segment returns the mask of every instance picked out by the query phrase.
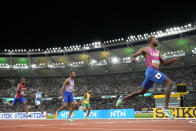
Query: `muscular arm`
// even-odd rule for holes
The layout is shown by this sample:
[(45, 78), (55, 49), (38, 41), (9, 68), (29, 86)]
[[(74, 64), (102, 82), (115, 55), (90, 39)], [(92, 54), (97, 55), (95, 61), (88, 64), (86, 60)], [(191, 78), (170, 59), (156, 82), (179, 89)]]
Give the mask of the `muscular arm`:
[(162, 65), (167, 66), (176, 62), (178, 60), (175, 58), (171, 59), (173, 60), (167, 61), (160, 56), (160, 60), (161, 64), (164, 64)]
[(143, 55), (145, 55), (147, 51), (146, 47), (143, 47), (139, 49), (135, 54), (131, 55), (130, 60), (131, 58), (131, 62), (135, 62), (136, 61), (135, 58), (141, 55), (145, 56)]
[(63, 84), (62, 88), (61, 89), (61, 95), (62, 97), (65, 90), (65, 88), (68, 84), (69, 86), (70, 81), (67, 79), (66, 79)]
[(32, 90), (33, 93), (37, 92), (37, 90)]
[(85, 93), (85, 95), (83, 97), (82, 102), (83, 102), (87, 95), (87, 93)]

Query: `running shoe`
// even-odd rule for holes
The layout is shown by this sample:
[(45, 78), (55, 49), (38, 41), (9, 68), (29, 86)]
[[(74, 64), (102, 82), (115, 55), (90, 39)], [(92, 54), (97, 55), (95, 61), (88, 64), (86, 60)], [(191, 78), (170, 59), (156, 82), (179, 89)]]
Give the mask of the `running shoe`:
[(26, 113), (26, 118), (31, 117), (31, 114), (29, 112), (27, 115)]
[(117, 101), (116, 103), (116, 107), (118, 107), (123, 103), (122, 98), (123, 100), (123, 96), (120, 96)]
[(174, 119), (174, 117), (170, 111), (169, 109), (162, 108), (162, 110), (165, 114), (167, 117)]
[(73, 122), (73, 120), (69, 119), (66, 120), (69, 122)]

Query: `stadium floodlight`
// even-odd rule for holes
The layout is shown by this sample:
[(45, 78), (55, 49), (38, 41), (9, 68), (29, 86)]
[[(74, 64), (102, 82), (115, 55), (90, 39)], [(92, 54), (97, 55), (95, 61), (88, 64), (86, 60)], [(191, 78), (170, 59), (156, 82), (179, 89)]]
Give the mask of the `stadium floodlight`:
[(96, 64), (97, 62), (97, 61), (93, 59), (93, 61), (92, 59), (90, 64)]
[(119, 62), (118, 58), (116, 57), (112, 57), (111, 60), (112, 63), (115, 64)]

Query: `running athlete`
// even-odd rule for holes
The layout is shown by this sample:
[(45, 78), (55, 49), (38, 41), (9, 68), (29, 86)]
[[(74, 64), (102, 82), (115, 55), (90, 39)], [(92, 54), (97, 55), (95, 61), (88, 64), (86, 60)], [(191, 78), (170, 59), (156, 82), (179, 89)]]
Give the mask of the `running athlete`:
[(24, 98), (24, 91), (27, 91), (26, 84), (25, 85), (26, 81), (25, 78), (21, 78), (20, 81), (20, 82), (17, 86), (16, 94), (14, 99), (11, 105), (11, 106), (15, 106), (17, 102), (20, 102), (24, 104), (26, 112), (26, 117), (29, 117), (31, 115), (28, 115), (28, 111), (30, 107), (31, 106), (27, 105), (27, 100), (28, 99)]
[(160, 52), (154, 48), (158, 46), (159, 42), (156, 37), (152, 36), (151, 35), (148, 39), (149, 46), (140, 48), (136, 53), (131, 56), (131, 62), (136, 62), (136, 57), (140, 56), (140, 55), (144, 56), (147, 66), (146, 73), (146, 77), (142, 84), (142, 88), (139, 90), (131, 93), (124, 97), (122, 96), (120, 96), (116, 104), (116, 107), (119, 107), (120, 104), (122, 104), (122, 102), (137, 96), (139, 95), (143, 95), (145, 93), (152, 87), (154, 82), (159, 84), (163, 84), (166, 88), (165, 97), (165, 106), (163, 109), (163, 111), (166, 115), (167, 116), (171, 118), (174, 118), (170, 111), (169, 110), (168, 104), (169, 102), (171, 89), (173, 84), (172, 82), (166, 75), (159, 71), (159, 67), (160, 63), (164, 65), (165, 66), (167, 66), (176, 62), (178, 60), (175, 58), (171, 59), (173, 60), (168, 61), (164, 60), (160, 55)]
[(45, 114), (44, 116), (43, 109), (41, 107), (41, 103), (43, 95), (44, 97), (44, 92), (39, 88), (38, 89), (33, 91), (34, 92), (36, 92), (35, 96), (36, 94), (35, 99), (35, 104), (34, 108), (37, 110), (41, 110), (39, 111), (41, 112), (43, 117), (47, 116)]
[(84, 108), (83, 110), (85, 113), (87, 109), (88, 111), (88, 112), (85, 119), (88, 119), (89, 113), (90, 115), (90, 109), (91, 111), (90, 106), (90, 102), (89, 104), (90, 97), (92, 90), (91, 89), (87, 91), (88, 92), (84, 94), (86, 95), (83, 96), (82, 104)]
[(70, 110), (69, 115), (67, 120), (68, 122), (72, 122), (74, 121), (70, 119), (71, 115), (75, 108), (74, 103), (74, 97), (72, 91), (73, 93), (74, 83), (74, 79), (76, 76), (75, 72), (71, 72), (73, 73), (70, 73), (70, 77), (65, 80), (63, 85), (61, 89), (61, 96), (63, 96), (63, 104), (61, 108), (60, 108), (56, 114), (56, 118), (57, 117), (60, 111), (67, 108), (68, 106), (69, 104), (70, 106)]

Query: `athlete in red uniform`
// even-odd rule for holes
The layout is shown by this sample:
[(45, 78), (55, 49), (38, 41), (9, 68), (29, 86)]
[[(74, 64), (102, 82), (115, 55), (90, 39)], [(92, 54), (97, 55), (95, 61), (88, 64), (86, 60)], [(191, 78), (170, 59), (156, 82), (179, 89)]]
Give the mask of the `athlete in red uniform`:
[(27, 100), (28, 99), (24, 98), (24, 91), (28, 90), (27, 89), (25, 84), (26, 82), (25, 78), (21, 78), (20, 81), (20, 82), (17, 86), (17, 91), (16, 89), (17, 92), (13, 101), (11, 105), (13, 106), (18, 102), (20, 102), (24, 104), (26, 112), (27, 117), (31, 115), (28, 115), (28, 111), (30, 107), (30, 106), (27, 105)]

